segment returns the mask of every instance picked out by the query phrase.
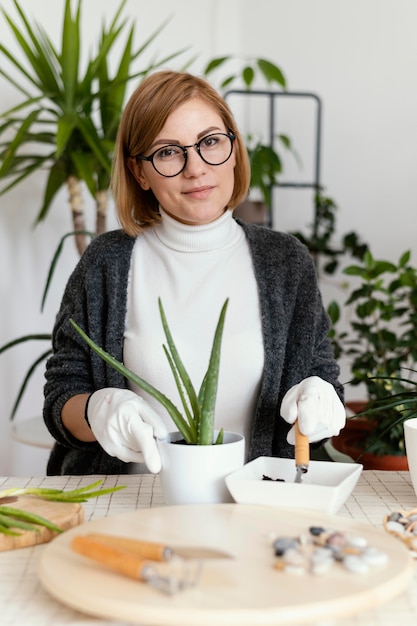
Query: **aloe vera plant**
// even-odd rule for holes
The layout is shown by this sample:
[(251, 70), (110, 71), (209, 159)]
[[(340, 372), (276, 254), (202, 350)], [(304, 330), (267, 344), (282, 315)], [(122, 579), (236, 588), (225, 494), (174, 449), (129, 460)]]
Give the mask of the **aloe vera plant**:
[(167, 411), (187, 444), (210, 445), (214, 443), (219, 444), (223, 442), (223, 429), (220, 430), (215, 441), (214, 436), (215, 406), (217, 394), (220, 361), (221, 345), (226, 312), (228, 304), (228, 298), (223, 304), (215, 332), (208, 367), (200, 387), (198, 395), (193, 385), (179, 354), (169, 328), (161, 300), (158, 300), (161, 319), (167, 343), (163, 348), (169, 363), (181, 400), (184, 412), (182, 413), (170, 399), (152, 385), (140, 377), (96, 344), (79, 326), (72, 318), (70, 323), (92, 349), (109, 365), (133, 383), (156, 399)]
[(7, 506), (8, 504), (17, 500), (18, 496), (28, 496), (28, 495), (50, 501), (58, 502), (79, 503), (84, 502), (91, 498), (109, 494), (125, 488), (125, 486), (119, 486), (103, 489), (96, 489), (104, 481), (100, 480), (86, 486), (71, 490), (66, 491), (61, 489), (39, 488), (30, 487), (26, 488), (10, 488), (0, 491), (0, 534), (15, 536), (21, 534), (21, 531), (27, 531), (40, 532), (40, 527), (44, 527), (55, 532), (59, 533), (63, 532), (61, 528), (52, 522), (45, 518), (36, 514), (14, 507)]

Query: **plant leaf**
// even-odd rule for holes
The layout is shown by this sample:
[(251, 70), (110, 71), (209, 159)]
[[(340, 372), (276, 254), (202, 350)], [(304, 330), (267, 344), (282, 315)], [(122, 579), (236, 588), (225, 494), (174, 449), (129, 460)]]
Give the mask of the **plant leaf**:
[(92, 349), (101, 358), (109, 365), (139, 387), (156, 399), (168, 412), (187, 443), (191, 443), (191, 434), (188, 424), (172, 401), (149, 383), (137, 375), (100, 347), (83, 331), (73, 319), (70, 319), (70, 323)]
[(215, 415), (215, 406), (217, 394), (219, 372), (221, 345), (225, 319), (229, 299), (223, 304), (213, 340), (213, 344), (208, 367), (204, 380), (204, 395), (201, 410), (201, 420), (199, 434), (199, 445), (208, 445), (213, 444), (214, 421)]

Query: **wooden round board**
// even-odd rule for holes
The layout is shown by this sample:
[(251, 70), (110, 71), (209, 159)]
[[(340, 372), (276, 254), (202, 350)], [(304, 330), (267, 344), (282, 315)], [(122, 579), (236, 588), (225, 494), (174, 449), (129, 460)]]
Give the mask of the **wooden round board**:
[[(405, 589), (413, 573), (413, 562), (408, 552), (401, 543), (383, 531), (347, 518), (261, 506), (228, 504), (188, 505), (146, 509), (93, 521), (64, 533), (47, 546), (40, 558), (39, 575), (41, 582), (50, 593), (65, 604), (95, 616), (149, 626), (256, 626), (283, 624), (306, 624), (329, 618), (346, 616), (387, 601)], [(169, 596), (144, 583), (124, 577), (72, 551), (70, 545), (74, 535), (97, 532), (165, 542), (174, 545), (202, 546), (224, 549), (235, 555), (233, 560), (221, 559), (205, 560), (199, 585)], [(337, 564), (326, 574), (320, 576), (288, 574), (275, 569), (271, 533), (293, 536), (305, 533), (313, 523), (364, 536), (370, 545), (387, 552), (389, 563), (372, 568), (368, 574), (352, 574)]]
[[(21, 509), (35, 514), (45, 518), (59, 526), (61, 529), (66, 530), (80, 524), (84, 521), (84, 510), (81, 504), (77, 503), (54, 502), (43, 500), (39, 498), (31, 496), (18, 497), (17, 501), (7, 504), (7, 506)], [(0, 551), (3, 551), (27, 547), (48, 542), (57, 535), (57, 533), (39, 525), (39, 532), (31, 531), (20, 531), (20, 534), (16, 536), (9, 536), (0, 534)]]

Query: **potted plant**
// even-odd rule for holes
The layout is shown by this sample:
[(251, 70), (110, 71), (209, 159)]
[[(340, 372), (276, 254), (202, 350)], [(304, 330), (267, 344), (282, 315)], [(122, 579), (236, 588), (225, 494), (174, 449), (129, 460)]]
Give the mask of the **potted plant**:
[(228, 300), (223, 305), (214, 335), (208, 367), (197, 394), (179, 354), (169, 328), (161, 300), (159, 300), (159, 309), (162, 323), (167, 342), (163, 347), (176, 383), (183, 409), (182, 414), (174, 403), (156, 388), (137, 375), (94, 343), (74, 320), (70, 320), (72, 325), (92, 349), (108, 364), (137, 386), (155, 398), (168, 412), (179, 432), (170, 433), (166, 441), (158, 441), (162, 461), (161, 480), (166, 504), (177, 504), (226, 501), (230, 499), (224, 477), (244, 464), (244, 439), (242, 435), (214, 430), (215, 411), (219, 374), (221, 343)]
[(292, 234), (300, 240), (309, 250), (320, 276), (327, 275), (334, 275), (340, 265), (341, 259), (348, 257), (362, 261), (368, 246), (354, 230), (343, 235), (340, 243), (335, 244), (333, 240), (336, 228), (336, 214), (338, 207), (332, 198), (324, 194), (322, 190), (317, 190), (314, 197), (314, 218), (307, 231), (293, 231)]
[[(81, 255), (89, 242), (82, 199), (82, 182), (96, 201), (96, 233), (106, 230), (107, 201), (112, 157), (117, 130), (124, 104), (127, 84), (132, 78), (145, 75), (154, 68), (163, 66), (179, 52), (154, 62), (149, 66), (131, 74), (133, 62), (152, 44), (161, 27), (138, 49), (134, 50), (134, 23), (129, 27), (117, 64), (114, 47), (119, 44), (127, 22), (120, 17), (127, 0), (122, 0), (109, 26), (103, 25), (95, 54), (91, 53), (83, 73), (80, 68), (81, 52), (81, 0), (78, 2), (73, 16), (71, 9), (71, 0), (66, 0), (63, 19), (61, 49), (56, 48), (42, 25), (37, 23), (33, 26), (17, 0), (13, 0), (22, 24), (15, 21), (2, 9), (3, 15), (15, 39), (16, 49), (9, 49), (0, 43), (0, 54), (9, 67), (1, 68), (0, 72), (23, 96), (22, 102), (1, 114), (0, 139), (0, 155), (1, 159), (0, 178), (9, 182), (0, 190), (2, 195), (26, 178), (42, 169), (49, 170), (43, 198), (36, 222), (44, 220), (55, 196), (63, 185), (67, 186), (77, 248)], [(22, 54), (23, 62), (19, 60), (16, 50)], [(116, 67), (111, 74), (110, 67)]]
[(403, 421), (411, 416), (408, 403), (404, 404), (404, 399), (413, 398), (416, 384), (414, 367), (417, 360), (417, 269), (410, 264), (410, 252), (403, 253), (397, 263), (375, 259), (368, 249), (361, 264), (349, 265), (343, 273), (359, 280), (359, 284), (350, 294), (345, 304), (350, 315), (348, 330), (338, 331), (338, 323), (340, 319), (340, 307), (334, 302), (327, 308), (333, 323), (331, 335), (335, 348), (336, 358), (346, 354), (351, 360), (350, 366), (352, 377), (348, 384), (365, 387), (365, 395), (357, 417), (349, 420), (345, 429), (339, 436), (332, 439), (333, 447), (349, 454), (344, 441), (347, 436), (350, 444), (359, 429), (361, 439), (356, 457), (369, 469), (381, 468), (383, 457), (391, 463), (397, 460), (402, 468), (407, 468), (404, 444)]
[[(0, 195), (5, 194), (22, 181), (41, 170), (47, 170), (48, 174), (42, 201), (37, 209), (36, 224), (47, 218), (53, 200), (61, 187), (67, 186), (73, 231), (64, 235), (56, 246), (42, 297), (42, 311), (55, 268), (67, 238), (75, 238), (77, 249), (80, 255), (94, 236), (106, 230), (107, 201), (112, 158), (118, 125), (123, 110), (127, 85), (131, 79), (146, 76), (151, 70), (163, 66), (180, 52), (158, 59), (142, 69), (133, 69), (136, 62), (147, 50), (162, 29), (164, 24), (136, 48), (134, 44), (134, 22), (130, 26), (122, 14), (126, 0), (121, 0), (109, 26), (103, 25), (95, 51), (93, 45), (83, 72), (81, 68), (82, 44), (81, 0), (77, 4), (73, 13), (70, 0), (66, 0), (63, 14), (61, 47), (57, 50), (41, 23), (34, 24), (18, 2), (13, 1), (21, 21), (15, 20), (2, 8), (2, 14), (14, 37), (14, 46), (9, 48), (0, 42), (0, 55), (4, 62), (0, 69), (0, 74), (22, 94), (22, 100), (11, 109), (0, 114), (0, 180), (4, 183), (0, 190)], [(43, 342), (47, 346), (29, 367), (17, 394), (11, 413), (13, 419), (29, 382), (36, 369), (50, 354), (51, 334), (34, 332), (12, 340), (0, 347), (0, 354), (18, 345), (33, 341)], [(84, 186), (96, 201), (96, 227), (94, 232), (87, 231), (82, 197)], [(114, 51), (116, 45), (120, 46), (119, 57)]]
[[(234, 210), (236, 217), (259, 224), (270, 224), (271, 190), (282, 171), (282, 159), (272, 143), (266, 143), (262, 137), (249, 132), (246, 135), (246, 145), (251, 166), (250, 196)], [(255, 83), (261, 81), (269, 87), (274, 86), (285, 91), (287, 84), (286, 79), (281, 69), (274, 63), (269, 60), (261, 58), (244, 60), (238, 72), (227, 75), (220, 83), (220, 89), (224, 91), (237, 82), (243, 84), (245, 90), (249, 92), (253, 90)], [(204, 70), (204, 74), (207, 78), (231, 61), (233, 57), (227, 56), (211, 59)], [(296, 155), (289, 137), (283, 134), (279, 134), (274, 138), (284, 148)]]

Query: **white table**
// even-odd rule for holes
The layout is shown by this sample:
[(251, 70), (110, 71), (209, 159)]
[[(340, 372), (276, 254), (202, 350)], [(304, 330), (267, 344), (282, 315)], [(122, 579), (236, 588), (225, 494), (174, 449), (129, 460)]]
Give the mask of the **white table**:
[[(43, 588), (37, 577), (38, 560), (46, 546), (39, 546), (0, 553), (0, 623), (4, 626), (95, 626), (102, 624), (117, 626), (125, 626), (125, 623), (95, 619), (66, 607), (50, 596)], [(123, 484), (127, 489), (89, 501), (84, 504), (86, 521), (127, 512), (131, 510), (164, 505), (158, 477), (147, 475), (60, 477), (0, 477), (0, 490), (10, 487), (33, 486), (68, 489), (86, 485), (100, 478), (104, 478), (103, 488)], [(339, 513), (340, 516), (353, 518), (381, 528), (384, 515), (399, 508), (408, 510), (417, 507), (417, 499), (412, 487), (408, 472), (384, 472), (364, 471), (353, 493)], [(395, 624), (402, 626), (415, 626), (417, 622), (417, 562), (416, 571), (408, 590), (388, 603), (363, 612), (354, 617), (323, 623), (319, 626), (391, 626)]]

